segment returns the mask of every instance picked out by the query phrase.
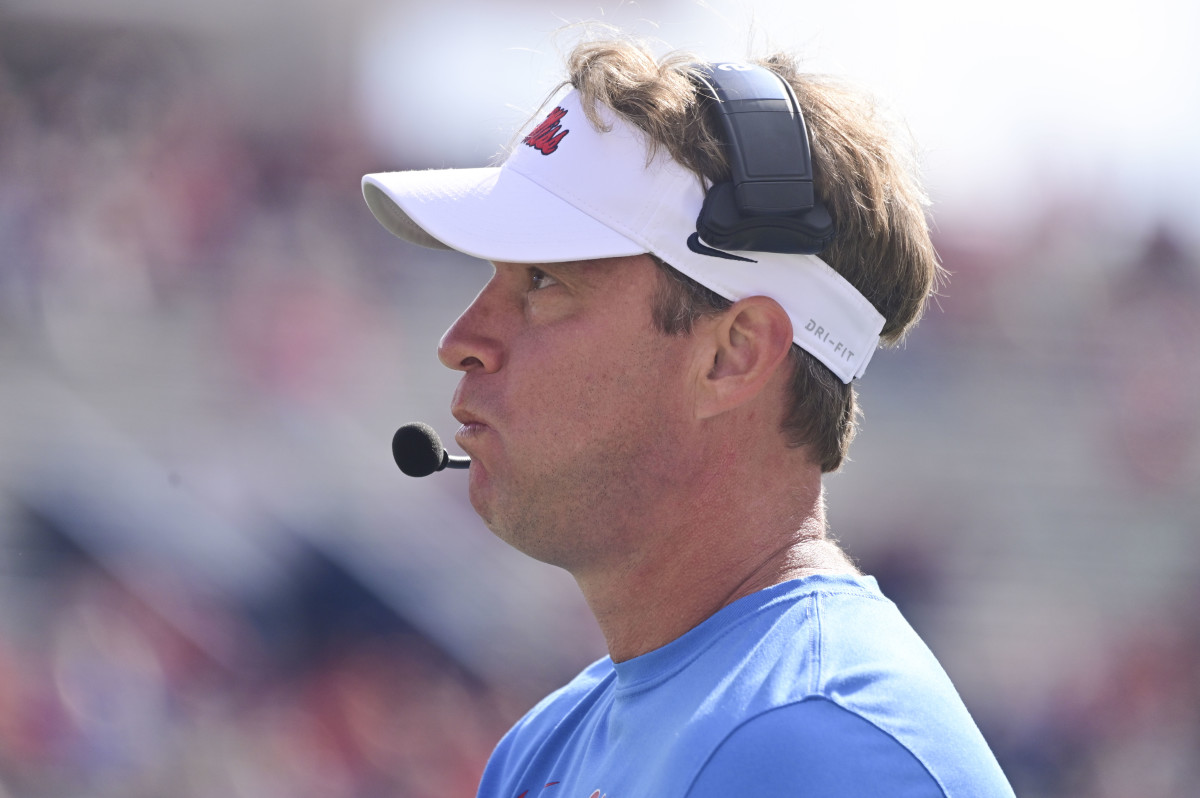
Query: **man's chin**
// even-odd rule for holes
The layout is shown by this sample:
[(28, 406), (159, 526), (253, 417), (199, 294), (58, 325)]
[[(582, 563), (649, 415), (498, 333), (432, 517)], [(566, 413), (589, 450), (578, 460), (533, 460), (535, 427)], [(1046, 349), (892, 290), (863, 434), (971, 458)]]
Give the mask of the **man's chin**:
[(472, 463), (469, 484), (469, 500), (473, 509), (490, 531), (499, 539), (512, 545), (511, 534), (512, 523), (509, 513), (504, 512), (500, 495), (490, 473), (483, 466), (476, 472), (477, 460)]
[(473, 509), (483, 522), (493, 533), (497, 532), (494, 519), (491, 502), (482, 495), (482, 492), (472, 489), (469, 493), (469, 499)]

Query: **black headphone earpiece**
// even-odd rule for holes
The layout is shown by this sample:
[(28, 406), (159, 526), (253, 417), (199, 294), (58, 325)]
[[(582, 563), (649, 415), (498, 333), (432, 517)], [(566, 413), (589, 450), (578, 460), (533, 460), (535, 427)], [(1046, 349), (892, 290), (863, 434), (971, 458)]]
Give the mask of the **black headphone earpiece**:
[(721, 250), (742, 250), (815, 255), (827, 247), (836, 234), (832, 217), (815, 195), (807, 128), (795, 96), (789, 84), (766, 68), (738, 62), (722, 62), (697, 66), (697, 78), (708, 97), (723, 137), (731, 170), (731, 181), (714, 184), (707, 192), (697, 223), (697, 232), (703, 243)]

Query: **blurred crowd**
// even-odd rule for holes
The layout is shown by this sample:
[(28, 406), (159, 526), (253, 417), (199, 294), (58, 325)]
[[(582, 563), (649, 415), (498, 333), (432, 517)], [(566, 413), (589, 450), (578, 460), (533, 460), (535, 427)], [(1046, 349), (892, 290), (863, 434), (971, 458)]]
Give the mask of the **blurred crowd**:
[[(280, 127), (247, 125), (184, 43), (169, 34), (104, 35), (45, 50), (45, 60), (0, 58), (0, 615), (0, 795), (354, 796), (470, 796), (494, 741), (535, 700), (603, 651), (569, 583), (502, 554), (464, 506), (460, 482), (403, 484), (386, 463), (363, 460), (375, 440), (382, 455), (398, 401), (415, 415), (445, 404), (431, 345), (479, 273), (451, 256), (417, 255), (386, 236), (363, 207), (357, 181), (364, 172), (419, 164), (379, 163), (352, 120), (315, 105), (306, 122)], [(951, 283), (906, 350), (880, 356), (862, 385), (867, 421), (852, 464), (830, 484), (834, 531), (922, 631), (955, 678), (1020, 795), (1095, 798), (1194, 796), (1200, 771), (1200, 409), (1200, 260), (1192, 230), (1117, 230), (1083, 193), (1063, 192), (1036, 227), (1017, 236), (979, 221), (937, 231)]]
[[(73, 54), (0, 70), (0, 322), (5, 390), (5, 525), (0, 616), (0, 795), (471, 795), (489, 749), (512, 715), (498, 685), (489, 684), (362, 583), (362, 577), (319, 547), (297, 542), (268, 590), (213, 589), (214, 580), (141, 545), (144, 521), (130, 521), (126, 505), (147, 506), (160, 485), (108, 482), (127, 456), (49, 433), (31, 416), (70, 412), (110, 386), (119, 429), (133, 437), (160, 424), (193, 427), (180, 437), (139, 444), (160, 461), (175, 461), (203, 436), (233, 459), (244, 455), (223, 424), (306, 423), (363, 385), (354, 371), (355, 341), (397, 294), (390, 275), (375, 272), (356, 182), (370, 160), (337, 121), (318, 117), (285, 138), (240, 129), (222, 99), (197, 74), (190, 53), (168, 37), (129, 35), (78, 41)], [(246, 463), (217, 464), (225, 474), (193, 488), (226, 505), (253, 500), (256, 486), (244, 484)], [(154, 535), (180, 534), (184, 518), (143, 509)], [(113, 367), (106, 337), (126, 335), (134, 347), (115, 356), (143, 361), (144, 368)], [(101, 503), (80, 494), (80, 482), (120, 494)], [(93, 455), (110, 462), (75, 471), (58, 463)], [(47, 377), (62, 393), (37, 406)], [(167, 385), (118, 385), (133, 374)], [(169, 408), (155, 405), (196, 390), (203, 392)], [(167, 478), (176, 482), (193, 473), (179, 464)], [(92, 527), (106, 524), (114, 534), (98, 540)]]

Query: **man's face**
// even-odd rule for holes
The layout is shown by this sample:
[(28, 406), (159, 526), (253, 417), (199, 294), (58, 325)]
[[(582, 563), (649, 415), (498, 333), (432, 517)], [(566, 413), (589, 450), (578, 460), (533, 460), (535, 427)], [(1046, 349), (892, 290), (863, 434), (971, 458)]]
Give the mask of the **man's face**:
[(498, 536), (532, 556), (573, 570), (600, 563), (598, 559), (625, 556), (637, 543), (635, 531), (651, 511), (666, 481), (676, 479), (670, 462), (690, 418), (689, 375), (697, 370), (690, 337), (662, 335), (654, 326), (650, 310), (660, 275), (652, 261), (645, 255), (561, 264), (495, 264), (495, 273), (476, 299), (441, 339), (438, 356), (446, 366), (463, 372), (451, 409), (462, 425), (455, 439), (472, 458), (469, 495), (476, 510)]

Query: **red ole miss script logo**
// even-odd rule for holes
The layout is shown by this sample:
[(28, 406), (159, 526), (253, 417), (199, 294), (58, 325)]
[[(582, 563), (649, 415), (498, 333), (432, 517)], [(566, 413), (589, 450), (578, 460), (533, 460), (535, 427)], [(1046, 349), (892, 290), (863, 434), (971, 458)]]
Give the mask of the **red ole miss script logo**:
[(569, 129), (561, 129), (561, 121), (568, 111), (561, 107), (556, 107), (546, 118), (523, 139), (523, 143), (537, 149), (544, 155), (548, 155), (556, 151), (558, 145), (569, 132)]

